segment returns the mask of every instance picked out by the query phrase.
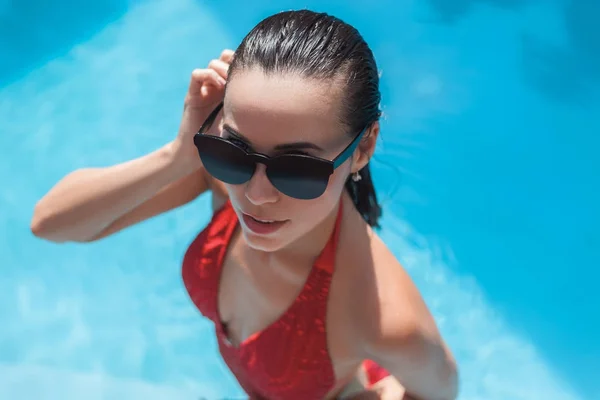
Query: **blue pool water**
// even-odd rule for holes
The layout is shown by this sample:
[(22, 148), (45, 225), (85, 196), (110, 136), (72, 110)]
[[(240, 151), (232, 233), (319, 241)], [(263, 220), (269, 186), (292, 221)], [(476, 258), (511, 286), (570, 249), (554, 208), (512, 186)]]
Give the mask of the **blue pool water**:
[(208, 220), (208, 197), (103, 241), (87, 245), (53, 245), (33, 238), (28, 227), (34, 203), (62, 176), (77, 167), (111, 165), (143, 154), (165, 143), (175, 134), (189, 72), (238, 42), (257, 21), (276, 11), (304, 6), (336, 14), (357, 26), (372, 46), (382, 71), (383, 107), (386, 115), (374, 171), (385, 209), (383, 238), (413, 276), (455, 353), (461, 369), (461, 400), (567, 400), (600, 398), (597, 376), (600, 365), (600, 300), (596, 286), (600, 273), (600, 207), (600, 138), (600, 3), (589, 0), (394, 0), (359, 2), (305, 0), (269, 2), (166, 0), (97, 2), (93, 7), (66, 0), (50, 7), (44, 1), (0, 1), (0, 234), (1, 271), (0, 292), (0, 399), (207, 399), (241, 396), (241, 392), (217, 354), (211, 327), (191, 305), (180, 282), (180, 261), (188, 243)]

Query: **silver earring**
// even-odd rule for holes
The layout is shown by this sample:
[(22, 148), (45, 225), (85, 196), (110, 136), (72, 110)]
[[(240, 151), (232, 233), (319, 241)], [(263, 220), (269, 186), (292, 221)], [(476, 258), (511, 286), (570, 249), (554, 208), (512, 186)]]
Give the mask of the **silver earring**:
[(354, 182), (359, 182), (362, 178), (362, 176), (358, 173), (360, 172), (354, 172), (356, 173), (352, 174), (352, 177), (351, 177)]

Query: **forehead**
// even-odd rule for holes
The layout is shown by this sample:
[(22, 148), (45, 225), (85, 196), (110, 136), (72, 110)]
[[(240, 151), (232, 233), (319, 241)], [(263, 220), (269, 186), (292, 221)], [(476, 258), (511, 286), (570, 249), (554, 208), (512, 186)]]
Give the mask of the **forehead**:
[(259, 141), (265, 145), (285, 143), (291, 141), (306, 141), (325, 144), (339, 136), (343, 129), (340, 120), (340, 88), (337, 82), (309, 79), (293, 74), (282, 74), (266, 75), (259, 69), (236, 73), (228, 84), (224, 104), (224, 122), (234, 128), (252, 141)]

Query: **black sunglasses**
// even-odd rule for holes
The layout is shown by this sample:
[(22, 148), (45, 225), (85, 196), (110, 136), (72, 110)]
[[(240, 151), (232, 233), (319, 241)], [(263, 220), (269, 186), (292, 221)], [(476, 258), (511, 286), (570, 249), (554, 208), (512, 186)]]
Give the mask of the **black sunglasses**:
[(202, 162), (207, 171), (218, 180), (231, 184), (242, 184), (248, 182), (252, 177), (256, 169), (257, 163), (265, 164), (266, 168), (266, 175), (276, 189), (287, 196), (299, 199), (314, 199), (320, 197), (327, 187), (330, 175), (345, 161), (351, 156), (358, 145), (367, 128), (362, 130), (342, 152), (332, 161), (304, 154), (283, 154), (272, 157), (254, 152), (250, 152), (229, 140), (213, 135), (208, 135), (204, 133), (214, 122), (223, 105), (221, 102), (209, 116), (194, 137), (194, 142)]

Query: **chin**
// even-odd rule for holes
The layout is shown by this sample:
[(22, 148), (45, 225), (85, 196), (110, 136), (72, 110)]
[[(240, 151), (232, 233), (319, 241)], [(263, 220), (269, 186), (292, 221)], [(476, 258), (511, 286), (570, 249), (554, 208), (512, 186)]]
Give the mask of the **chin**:
[(242, 233), (245, 240), (248, 246), (254, 250), (269, 253), (275, 252), (281, 249), (284, 245), (283, 241), (279, 238), (275, 236), (273, 237), (268, 237), (257, 235), (242, 228)]

